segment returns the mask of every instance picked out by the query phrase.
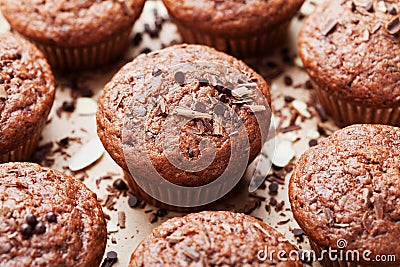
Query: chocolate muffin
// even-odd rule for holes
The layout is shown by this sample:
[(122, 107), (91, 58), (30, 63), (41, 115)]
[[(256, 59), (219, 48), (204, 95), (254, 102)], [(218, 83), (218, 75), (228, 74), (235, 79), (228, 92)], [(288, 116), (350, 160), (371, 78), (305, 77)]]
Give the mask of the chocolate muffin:
[(101, 207), (97, 201), (96, 195), (87, 188), (83, 183), (76, 179), (51, 169), (42, 167), (36, 164), (28, 163), (8, 163), (0, 165), (0, 246), (0, 266), (57, 266), (96, 267), (100, 264), (106, 245), (106, 225)]
[(134, 23), (140, 15), (144, 5), (145, 0), (126, 0), (118, 1), (108, 0), (104, 1), (90, 0), (86, 1), (72, 0), (31, 1), (23, 0), (0, 0), (0, 9), (11, 26), (11, 28), (35, 43), (44, 53), (52, 66), (61, 69), (78, 70), (98, 67), (111, 61), (121, 55), (127, 47), (130, 34)]
[(304, 0), (289, 0), (267, 1), (261, 0), (241, 1), (227, 0), (229, 1), (189, 0), (162, 0), (174, 20), (182, 37), (185, 42), (209, 45), (238, 57), (251, 57), (268, 53), (278, 44), (282, 43), (286, 35), (287, 29), (291, 20), (295, 14), (300, 8)]
[(29, 159), (35, 149), (46, 121), (54, 100), (55, 90), (54, 78), (45, 58), (39, 50), (31, 44), (21, 38), (9, 33), (2, 33), (0, 36), (0, 162), (16, 161), (20, 161)]
[[(226, 211), (207, 211), (203, 212), (190, 214), (184, 217), (170, 219), (154, 229), (150, 235), (142, 241), (131, 256), (130, 267), (159, 266), (258, 266), (302, 266), (301, 262), (291, 258), (295, 258), (297, 254), (295, 248), (285, 239), (283, 235), (264, 223), (250, 216), (239, 213), (234, 213)], [(270, 253), (274, 251), (273, 257), (268, 257), (264, 260), (263, 251), (267, 248)], [(279, 260), (278, 251), (283, 251)]]
[[(248, 163), (252, 161), (260, 151), (263, 140), (263, 133), (268, 130), (270, 115), (268, 86), (264, 79), (239, 60), (208, 47), (197, 45), (178, 45), (140, 56), (123, 67), (106, 86), (100, 100), (97, 116), (98, 134), (105, 148), (111, 156), (126, 172), (128, 181), (139, 195), (154, 204), (162, 204), (149, 198), (149, 194), (162, 202), (167, 202), (173, 206), (196, 206), (208, 199), (220, 192), (227, 192), (232, 183), (236, 184), (237, 175), (242, 175)], [(194, 188), (193, 190), (175, 192), (175, 185)], [(195, 189), (213, 182), (215, 186), (211, 189)], [(225, 178), (218, 180), (225, 173)]]
[(400, 23), (399, 19), (400, 1), (377, 1), (327, 1), (319, 6), (304, 24), (299, 36), (299, 53), (305, 68), (312, 80), (320, 102), (339, 126), (344, 126), (357, 123), (373, 123), (388, 124), (396, 126), (400, 125), (400, 58), (397, 52), (400, 48)]
[[(301, 156), (289, 183), (289, 196), (294, 217), (304, 231), (308, 235), (315, 250), (320, 254), (322, 250), (333, 249), (345, 252), (338, 258), (329, 258), (326, 253), (322, 264), (326, 266), (400, 266), (400, 248), (398, 244), (400, 237), (400, 153), (398, 149), (400, 145), (400, 129), (395, 127), (382, 125), (353, 125), (338, 131), (326, 139), (322, 140), (320, 144), (308, 150)], [(345, 256), (354, 251), (358, 251), (359, 259), (355, 256)], [(396, 257), (390, 259), (389, 254)], [(333, 257), (340, 254), (336, 253)]]

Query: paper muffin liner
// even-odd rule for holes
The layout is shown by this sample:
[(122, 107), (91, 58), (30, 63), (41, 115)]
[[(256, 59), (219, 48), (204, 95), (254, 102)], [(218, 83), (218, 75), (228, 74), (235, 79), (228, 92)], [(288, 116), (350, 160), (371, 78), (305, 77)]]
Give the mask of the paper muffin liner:
[(96, 67), (100, 67), (105, 64), (117, 58), (124, 53), (129, 45), (129, 39), (132, 27), (128, 29), (108, 40), (92, 46), (78, 47), (62, 47), (43, 44), (34, 40), (30, 40), (43, 52), (49, 63), (53, 67), (60, 70), (79, 70), (92, 69)]
[(267, 54), (276, 48), (276, 46), (284, 41), (290, 22), (290, 20), (272, 29), (270, 29), (251, 37), (239, 38), (223, 38), (225, 37), (211, 35), (210, 33), (193, 29), (175, 20), (178, 30), (184, 42), (195, 44), (201, 44), (211, 46), (218, 50), (226, 52), (240, 58), (249, 58)]
[[(345, 261), (338, 260), (334, 261), (327, 255), (327, 253), (322, 254), (324, 255), (323, 259), (319, 262), (323, 267), (367, 267), (370, 265), (365, 265), (363, 264)], [(326, 249), (321, 247), (310, 239), (309, 238), (311, 248), (316, 254), (319, 259), (320, 257), (320, 256), (323, 250), (327, 250)]]
[(340, 98), (331, 94), (325, 89), (318, 86), (314, 80), (313, 84), (319, 100), (321, 104), (329, 115), (330, 115), (338, 126), (342, 127), (354, 124), (358, 124), (362, 123), (367, 124), (383, 124), (396, 126), (400, 126), (400, 107), (386, 108), (379, 108), (366, 105), (360, 105)]
[[(176, 190), (171, 190), (161, 185), (158, 186), (152, 183), (146, 184), (145, 190), (137, 183), (134, 177), (127, 171), (123, 170), (124, 174), (124, 178), (127, 182), (129, 186), (135, 193), (137, 197), (141, 199), (154, 206), (167, 209), (172, 211), (185, 212), (190, 212), (197, 211), (205, 209), (208, 205), (201, 205), (199, 206), (195, 205), (192, 207), (180, 207), (167, 204), (165, 202), (169, 203), (173, 200), (181, 202), (200, 203), (204, 203), (204, 201), (213, 198), (213, 196), (220, 196), (222, 192), (228, 191), (230, 184), (228, 183), (222, 183), (212, 187), (204, 187), (198, 188), (198, 191), (194, 194), (186, 190), (182, 190), (180, 195)], [(156, 199), (151, 196), (156, 196), (163, 201)], [(146, 193), (149, 192), (150, 194)]]
[(7, 153), (0, 154), (0, 163), (13, 162), (22, 161), (26, 161), (30, 159), (34, 152), (40, 139), (42, 130), (44, 126), (43, 122), (40, 128), (39, 126), (37, 130), (31, 137), (32, 138), (27, 139), (26, 142), (15, 149), (7, 152)]

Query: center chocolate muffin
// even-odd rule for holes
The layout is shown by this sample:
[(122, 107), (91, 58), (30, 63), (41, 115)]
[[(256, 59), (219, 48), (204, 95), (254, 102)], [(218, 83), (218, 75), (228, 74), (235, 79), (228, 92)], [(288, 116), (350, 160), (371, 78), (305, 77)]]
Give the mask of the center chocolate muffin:
[[(188, 187), (196, 187), (208, 184), (216, 180), (228, 168), (230, 160), (244, 165), (243, 172), (248, 163), (252, 161), (261, 150), (262, 140), (262, 129), (268, 128), (269, 117), (258, 118), (256, 114), (262, 114), (269, 111), (270, 98), (267, 85), (263, 78), (239, 60), (208, 47), (196, 45), (181, 45), (167, 48), (163, 50), (140, 56), (122, 68), (106, 86), (102, 95), (97, 116), (98, 134), (106, 149), (114, 159), (126, 172), (130, 172), (133, 176), (152, 175), (159, 175), (172, 184)], [(229, 127), (226, 119), (231, 113), (236, 116), (235, 120), (240, 121), (245, 131), (237, 131)], [(149, 190), (159, 195), (168, 189), (154, 184), (145, 184), (154, 187)], [(231, 152), (234, 139), (241, 141), (236, 143), (240, 151), (235, 157)], [(132, 177), (127, 179), (134, 188), (139, 189)], [(214, 160), (209, 160), (213, 151), (215, 155)], [(202, 145), (213, 143), (214, 150), (208, 145)], [(188, 171), (187, 165), (194, 167)], [(147, 162), (142, 158), (149, 158)]]

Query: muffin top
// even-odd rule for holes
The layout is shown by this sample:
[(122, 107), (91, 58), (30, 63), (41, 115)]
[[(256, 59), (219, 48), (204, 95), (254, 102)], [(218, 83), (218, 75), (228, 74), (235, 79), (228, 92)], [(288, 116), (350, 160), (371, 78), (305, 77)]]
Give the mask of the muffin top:
[(199, 30), (206, 31), (212, 34), (234, 37), (241, 37), (250, 36), (288, 21), (293, 17), (304, 1), (305, 0), (277, 0), (273, 1), (257, 0), (249, 0), (245, 1), (239, 0), (227, 0), (223, 1), (217, 0), (163, 0), (170, 14), (180, 22)]
[(299, 36), (299, 52), (308, 73), (322, 88), (339, 97), (360, 104), (364, 104), (375, 107), (391, 107), (400, 105), (400, 57), (398, 53), (400, 46), (400, 23), (399, 19), (400, 1), (375, 1), (327, 1), (316, 8), (315, 12), (306, 20)]
[(96, 195), (92, 192), (80, 181), (48, 168), (44, 168), (36, 164), (28, 163), (9, 163), (0, 165), (0, 266), (78, 266), (82, 267), (99, 266), (106, 244), (106, 226), (101, 207), (97, 201)]
[(48, 64), (41, 52), (31, 44), (19, 37), (3, 32), (0, 36), (0, 150), (2, 153), (14, 150), (25, 142), (37, 131), (38, 124), (42, 124), (45, 122), (54, 100), (55, 90), (54, 78)]
[(372, 251), (371, 259), (378, 255), (395, 254), (398, 264), (400, 257), (400, 248), (397, 243), (400, 238), (400, 150), (400, 128), (382, 125), (353, 125), (336, 132), (331, 136), (323, 140), (320, 144), (306, 151), (301, 157), (292, 176), (289, 187), (289, 194), (294, 216), (299, 224), (310, 238), (320, 245), (338, 248), (337, 242), (343, 238), (347, 243), (346, 250)]
[(41, 43), (66, 47), (78, 47), (95, 44), (102, 42), (123, 31), (128, 29), (140, 15), (144, 5), (145, 0), (107, 0), (103, 1), (93, 0), (85, 0), (87, 1), (76, 0), (0, 0), (0, 8), (11, 27), (21, 34)]
[[(253, 91), (261, 95), (254, 101), (271, 103), (267, 84), (261, 76), (257, 74), (241, 61), (208, 47), (199, 45), (180, 45), (170, 47), (156, 52), (140, 56), (122, 68), (105, 87), (99, 106), (97, 117), (98, 134), (106, 149), (117, 163), (126, 170), (128, 169), (126, 162), (136, 162), (137, 168), (148, 169), (137, 153), (145, 151), (153, 166), (161, 176), (175, 184), (187, 186), (204, 185), (220, 176), (230, 158), (232, 133), (219, 128), (216, 120), (218, 116), (226, 118), (228, 112), (234, 112), (242, 122), (247, 132), (250, 145), (250, 160), (254, 159), (261, 149), (261, 124), (267, 123), (268, 118), (264, 118), (260, 121), (253, 112), (251, 103), (231, 96), (235, 90), (224, 88), (228, 87), (226, 77), (212, 76), (207, 81), (207, 71), (223, 72), (225, 67), (231, 72), (235, 72), (229, 78), (238, 79), (237, 72), (244, 76), (246, 81), (252, 81)], [(201, 154), (202, 141), (212, 142), (216, 148), (215, 159), (209, 167), (191, 172), (176, 168), (169, 162), (175, 156), (174, 151), (180, 151), (179, 155), (183, 155), (186, 160), (190, 162), (207, 158), (206, 154)], [(133, 159), (125, 160), (124, 145), (134, 148)], [(129, 125), (125, 120), (131, 117), (135, 118), (131, 121), (144, 120), (142, 125)], [(161, 79), (159, 87), (151, 88), (146, 86), (152, 86), (152, 80)], [(202, 77), (190, 80), (189, 76), (197, 74)], [(144, 128), (143, 137), (137, 134)], [(248, 83), (241, 88), (247, 91)], [(132, 110), (136, 115), (128, 114)], [(170, 140), (178, 142), (172, 144)], [(190, 119), (191, 114), (195, 115)]]
[[(283, 250), (288, 253), (296, 249), (278, 232), (264, 223), (248, 215), (223, 211), (206, 211), (199, 213), (193, 213), (183, 217), (170, 219), (154, 229), (150, 235), (142, 241), (131, 256), (130, 267), (157, 266), (282, 266), (302, 266), (299, 261), (278, 261), (276, 255), (278, 251)], [(267, 246), (269, 251), (276, 250), (273, 261), (267, 260), (263, 262), (257, 256), (260, 250), (264, 250)]]

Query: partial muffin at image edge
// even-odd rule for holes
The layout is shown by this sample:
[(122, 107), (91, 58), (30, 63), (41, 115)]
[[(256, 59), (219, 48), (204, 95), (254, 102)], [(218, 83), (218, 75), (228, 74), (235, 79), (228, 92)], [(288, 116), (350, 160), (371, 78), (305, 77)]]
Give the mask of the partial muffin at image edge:
[(7, 163), (0, 165), (0, 219), (1, 232), (0, 239), (0, 265), (24, 267), (33, 266), (55, 266), (98, 267), (102, 259), (106, 244), (107, 235), (105, 219), (101, 207), (96, 198), (96, 194), (89, 190), (81, 181), (49, 168), (45, 168), (33, 163)]
[(163, 0), (168, 11), (176, 24), (184, 42), (208, 45), (214, 47), (218, 50), (226, 52), (240, 58), (246, 58), (269, 54), (273, 49), (282, 44), (286, 36), (287, 30), (292, 19), (305, 0), (275, 1), (263, 1), (259, 0), (247, 1), (219, 1), (197, 0)]
[[(287, 267), (303, 266), (297, 258), (297, 250), (276, 230), (251, 216), (225, 211), (205, 211), (200, 213), (193, 213), (183, 217), (170, 219), (154, 229), (150, 235), (143, 240), (132, 254), (129, 267), (160, 266), (256, 266), (262, 267), (273, 266)], [(264, 255), (262, 251), (269, 255)]]
[(22, 0), (0, 0), (0, 9), (7, 20), (10, 24), (12, 29), (27, 38), (43, 51), (51, 66), (57, 69), (75, 71), (100, 67), (122, 55), (128, 47), (130, 34), (134, 23), (139, 17), (144, 6), (145, 0), (105, 1), (77, 1), (73, 0), (53, 1), (46, 1), (39, 3)]
[(53, 75), (49, 66), (42, 53), (33, 45), (27, 41), (17, 36), (10, 33), (1, 33), (0, 36), (0, 139), (0, 162), (17, 161), (29, 160), (35, 150), (53, 103), (55, 95), (55, 83)]
[[(289, 185), (289, 197), (294, 218), (310, 239), (311, 245), (319, 257), (323, 253), (322, 262), (323, 266), (400, 266), (400, 249), (398, 245), (400, 238), (400, 180), (400, 153), (398, 149), (400, 145), (400, 128), (383, 125), (353, 125), (337, 131), (329, 137), (322, 140), (320, 144), (306, 151), (299, 160), (292, 175)], [(331, 250), (337, 251), (330, 257), (326, 252)], [(376, 257), (385, 257), (387, 261), (380, 260)], [(395, 259), (389, 260), (390, 255), (394, 255)], [(339, 254), (341, 249), (343, 253)]]
[(358, 123), (376, 123), (400, 126), (400, 58), (397, 52), (400, 48), (400, 32), (399, 21), (400, 3), (396, 1), (326, 1), (315, 10), (304, 23), (299, 35), (299, 54), (315, 88), (320, 103), (332, 117), (337, 125), (341, 127)]
[[(105, 87), (99, 106), (97, 114), (97, 122), (98, 134), (108, 152), (117, 163), (128, 174), (126, 178), (135, 191), (141, 192), (133, 177), (129, 177), (129, 167), (126, 161), (124, 151), (123, 133), (126, 129), (124, 123), (129, 108), (138, 109), (139, 107), (130, 107), (131, 101), (135, 96), (144, 95), (151, 91), (143, 88), (149, 80), (166, 76), (174, 67), (184, 64), (194, 64), (198, 62), (230, 68), (246, 76), (254, 85), (269, 106), (270, 100), (268, 86), (264, 79), (242, 62), (232, 57), (205, 46), (195, 45), (178, 45), (138, 57), (123, 67)], [(152, 165), (159, 174), (171, 183), (183, 186), (194, 187), (205, 185), (215, 180), (224, 170), (230, 156), (230, 137), (224, 132), (215, 134), (212, 122), (212, 118), (205, 114), (208, 119), (191, 122), (174, 134), (168, 134), (172, 137), (178, 136), (181, 144), (179, 148), (189, 161), (199, 158), (199, 138), (203, 137), (217, 144), (216, 158), (211, 165), (202, 171), (192, 172), (185, 172), (171, 164), (168, 157), (172, 153), (167, 153), (167, 148), (163, 148), (162, 134), (167, 130), (159, 130), (165, 127), (168, 131), (175, 127), (174, 122), (164, 126), (169, 115), (158, 111), (156, 105), (152, 110), (146, 111), (144, 115), (151, 119), (146, 127), (146, 139), (143, 145), (149, 151), (149, 155)], [(251, 162), (261, 150), (261, 135), (257, 119), (250, 108), (248, 108), (244, 102), (233, 99), (229, 90), (222, 86), (214, 87), (211, 81), (204, 82), (196, 81), (178, 84), (172, 74), (172, 78), (163, 82), (163, 86), (172, 91), (158, 98), (156, 102), (163, 102), (164, 110), (173, 112), (179, 105), (188, 107), (188, 109), (209, 108), (196, 102), (206, 102), (216, 98), (217, 103), (221, 99), (235, 110), (248, 132), (249, 146), (249, 157), (242, 162)], [(158, 187), (151, 189), (162, 193), (163, 189)], [(143, 197), (149, 200), (148, 194), (142, 194)], [(227, 94), (219, 92), (222, 90), (228, 90)], [(202, 71), (206, 71), (208, 67), (202, 67)], [(231, 103), (237, 101), (237, 105)]]

